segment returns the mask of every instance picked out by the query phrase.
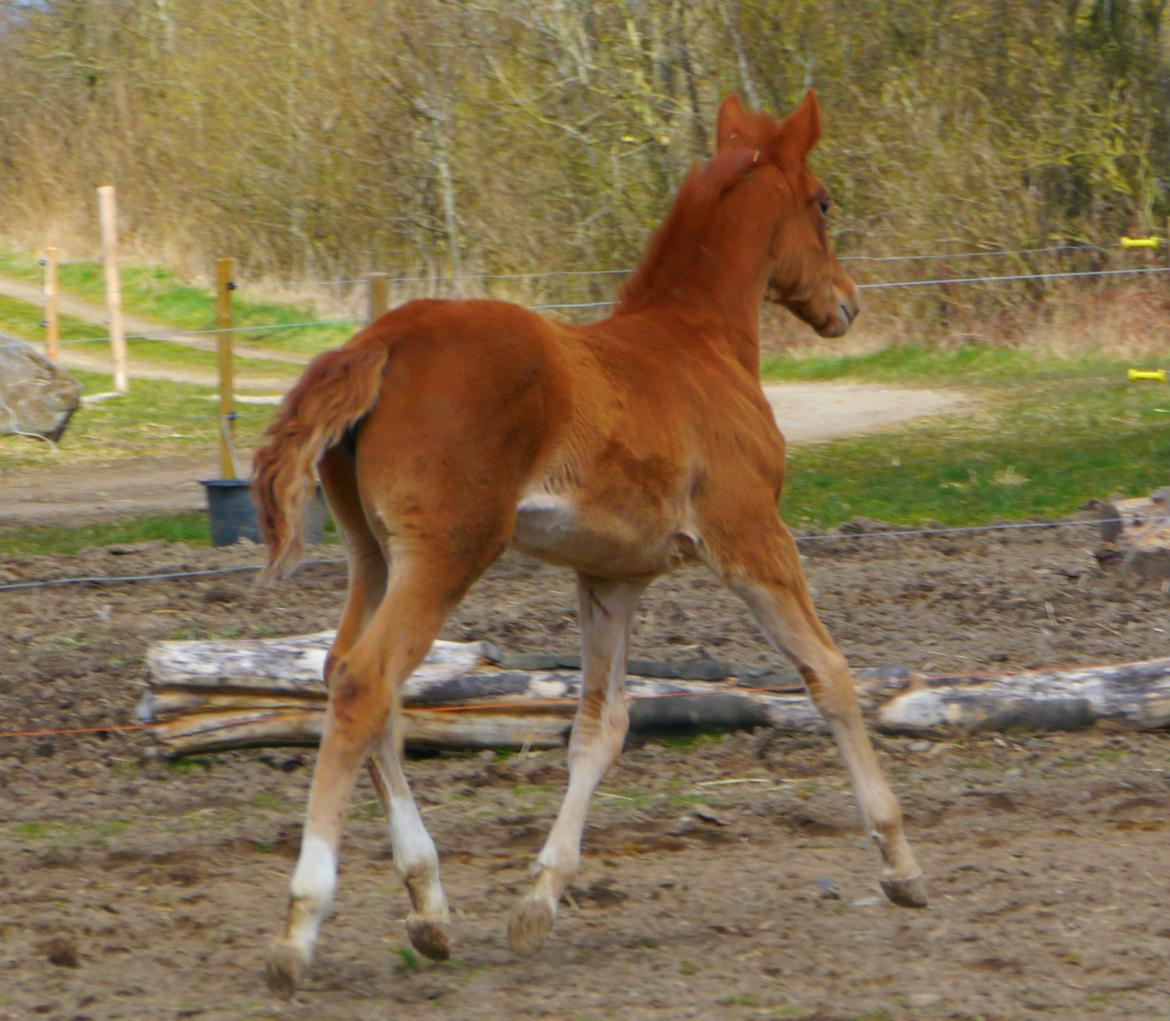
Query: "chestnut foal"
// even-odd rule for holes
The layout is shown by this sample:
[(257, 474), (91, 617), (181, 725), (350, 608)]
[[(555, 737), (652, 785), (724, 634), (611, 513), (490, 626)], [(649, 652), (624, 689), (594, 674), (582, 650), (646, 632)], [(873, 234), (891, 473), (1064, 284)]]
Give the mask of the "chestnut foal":
[(535, 882), (514, 909), (507, 934), (516, 954), (534, 954), (550, 932), (561, 896), (577, 871), (587, 809), (595, 789), (620, 752), (628, 726), (623, 688), (631, 623), (638, 598), (652, 579), (684, 563), (702, 561), (744, 599), (770, 641), (793, 660), (840, 748), (866, 828), (884, 860), (880, 885), (897, 905), (924, 906), (925, 883), (903, 831), (901, 813), (865, 732), (848, 666), (814, 613), (792, 536), (777, 515), (786, 449), (758, 380), (758, 306), (765, 296), (784, 305), (824, 337), (842, 336), (858, 313), (858, 292), (832, 252), (826, 233), (827, 193), (805, 164), (822, 128), (812, 92), (783, 122), (747, 111), (731, 96), (718, 112), (716, 156), (690, 172), (610, 318), (582, 327), (553, 322), (512, 304), (490, 301), (413, 301), (379, 318), (342, 347), (316, 358), (286, 399), (256, 460), (254, 494), (269, 550), (268, 577), (291, 571), (302, 551), (302, 509), (316, 469), (348, 548), (350, 579), (347, 601), (325, 669), (329, 701), (285, 928), (269, 955), (268, 983), (279, 996), (294, 993), (331, 903), (346, 807), (359, 769), (367, 761), (388, 815), (393, 860), (413, 903), (405, 924), (414, 947), (431, 958), (447, 957), (449, 914), (433, 842), (424, 828), (401, 767), (397, 691), (424, 657), (447, 615), (507, 545), (577, 571), (584, 681), (568, 753), (570, 776), (566, 797), (534, 868)]

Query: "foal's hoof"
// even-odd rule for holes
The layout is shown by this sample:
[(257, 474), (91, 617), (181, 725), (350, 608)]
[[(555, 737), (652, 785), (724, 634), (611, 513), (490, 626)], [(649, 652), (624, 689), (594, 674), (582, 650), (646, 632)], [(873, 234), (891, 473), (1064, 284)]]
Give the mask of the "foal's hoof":
[(448, 927), (441, 922), (419, 916), (409, 916), (406, 921), (406, 930), (412, 946), (423, 955), (434, 960), (447, 960), (450, 955), (450, 944)]
[(508, 930), (508, 936), (510, 947), (517, 956), (526, 957), (535, 954), (542, 946), (553, 924), (555, 913), (553, 908), (546, 899), (530, 893), (518, 903), (510, 919)]
[(890, 901), (899, 906), (913, 908), (925, 908), (928, 902), (926, 884), (923, 876), (919, 874), (908, 878), (884, 877), (880, 880), (880, 884), (885, 894)]
[(297, 949), (286, 943), (278, 941), (271, 947), (266, 966), (266, 979), (269, 989), (276, 997), (286, 1000), (291, 999), (296, 991), (307, 966), (307, 962)]

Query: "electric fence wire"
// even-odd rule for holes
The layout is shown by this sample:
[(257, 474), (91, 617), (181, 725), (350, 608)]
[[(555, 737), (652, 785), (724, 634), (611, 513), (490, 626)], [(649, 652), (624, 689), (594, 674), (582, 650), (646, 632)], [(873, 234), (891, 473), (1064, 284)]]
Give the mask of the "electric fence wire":
[[(227, 333), (270, 332), (291, 329), (338, 325), (358, 325), (363, 321), (356, 318), (338, 318), (334, 319), (289, 323), (267, 324), (166, 332), (162, 331), (143, 334), (127, 335), (124, 339), (128, 341), (148, 341), (173, 342), (186, 337), (209, 336)], [(108, 336), (62, 339), (58, 343), (67, 344), (100, 343), (110, 340)]]
[[(1127, 275), (1152, 275), (1170, 273), (1170, 267), (1147, 267), (1109, 270), (1080, 271), (982, 276), (971, 276), (857, 284), (858, 290), (877, 290), (949, 285), (1015, 282), (1039, 280), (1096, 277), (1113, 277)], [(531, 306), (536, 310), (549, 310), (606, 307), (619, 304), (612, 301), (572, 304), (549, 304)]]
[[(1170, 267), (1134, 267), (1117, 269), (947, 277), (857, 284), (859, 290), (873, 290), (1066, 279), (1113, 277), (1133, 275), (1158, 275), (1170, 272)], [(224, 333), (256, 333), (325, 326), (360, 325), (362, 320), (354, 316), (301, 322), (162, 332), (127, 336), (126, 341), (151, 340), (173, 342), (189, 337), (212, 336)], [(942, 258), (967, 258), (996, 255), (1018, 255), (1069, 250), (1101, 249), (1101, 245), (1078, 245), (1008, 251), (956, 253), (952, 255), (919, 255), (880, 257), (859, 256), (845, 257), (840, 261), (861, 260), (873, 262), (902, 261)], [(486, 274), (444, 279), (512, 279), (549, 277), (557, 275), (577, 276), (626, 273), (628, 270), (599, 270), (595, 271), (552, 271), (536, 274), (491, 275)], [(534, 311), (564, 311), (607, 308), (620, 304), (615, 299), (584, 302), (560, 302), (542, 303), (529, 306)], [(61, 339), (60, 344), (104, 343), (110, 341), (108, 336)], [(390, 278), (391, 282), (427, 281), (436, 278), (416, 277)]]
[[(985, 525), (919, 528), (895, 526), (877, 531), (866, 531), (795, 535), (796, 544), (817, 543), (848, 542), (866, 539), (901, 539), (1072, 527), (1101, 526), (1127, 523), (1126, 519), (1117, 517), (1062, 519), (1050, 521), (1002, 522)], [(189, 571), (166, 572), (155, 574), (116, 576), (87, 576), (40, 580), (0, 584), (0, 592), (55, 587), (79, 584), (117, 584), (193, 578), (258, 571), (264, 567), (260, 563)], [(345, 564), (346, 558), (305, 560), (302, 567)]]
[[(858, 284), (858, 290), (873, 290), (930, 286), (1012, 282), (1072, 278), (1113, 277), (1127, 275), (1152, 275), (1170, 273), (1170, 267), (1144, 267), (1123, 269), (981, 276), (970, 276)], [(336, 319), (288, 324), (278, 324), (176, 332), (171, 334), (139, 335), (126, 340), (174, 340), (185, 336), (210, 335), (228, 332), (267, 331), (318, 326), (347, 324), (357, 325), (362, 321), (355, 319)], [(616, 300), (602, 300), (590, 302), (536, 304), (528, 307), (535, 311), (574, 310), (612, 307), (620, 303)], [(60, 343), (89, 343), (107, 341), (107, 336), (64, 341)]]
[(1066, 271), (1044, 273), (985, 276), (971, 276), (947, 278), (933, 278), (920, 280), (862, 284), (858, 285), (859, 289), (867, 290), (976, 283), (994, 283), (1039, 280), (1095, 277), (1113, 277), (1127, 275), (1156, 275), (1170, 272), (1170, 267), (1144, 267), (1108, 270)]
[[(1116, 246), (1085, 242), (1023, 248), (1007, 250), (997, 249), (951, 252), (939, 252), (889, 256), (849, 255), (839, 257), (840, 262), (857, 262), (880, 263), (927, 261), (943, 261), (985, 258), (1016, 257), (1041, 254), (1072, 253), (1108, 250)], [(467, 281), (500, 280), (534, 280), (558, 277), (582, 277), (624, 275), (632, 271), (629, 267), (588, 270), (555, 270), (519, 273), (469, 273), (450, 275), (408, 275), (392, 276), (377, 273), (389, 284), (414, 283), (451, 283)], [(344, 286), (366, 283), (368, 276), (303, 281), (307, 286)]]

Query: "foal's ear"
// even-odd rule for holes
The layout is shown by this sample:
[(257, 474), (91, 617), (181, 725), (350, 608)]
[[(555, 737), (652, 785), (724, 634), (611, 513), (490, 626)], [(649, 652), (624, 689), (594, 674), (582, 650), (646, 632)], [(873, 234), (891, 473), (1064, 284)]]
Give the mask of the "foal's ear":
[(751, 144), (752, 129), (748, 116), (736, 94), (730, 94), (723, 101), (718, 112), (716, 124), (716, 151), (721, 152), (731, 145), (736, 144), (742, 145)]
[(811, 88), (806, 94), (800, 105), (781, 123), (770, 149), (774, 157), (781, 163), (788, 162), (802, 163), (821, 137), (821, 120), (819, 106), (814, 92)]

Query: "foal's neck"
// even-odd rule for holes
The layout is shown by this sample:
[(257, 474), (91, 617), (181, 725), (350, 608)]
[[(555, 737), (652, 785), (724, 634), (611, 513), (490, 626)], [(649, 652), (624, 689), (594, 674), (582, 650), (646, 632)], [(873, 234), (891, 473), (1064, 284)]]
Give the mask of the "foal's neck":
[(767, 253), (771, 233), (743, 193), (718, 196), (715, 201), (703, 202), (695, 199), (693, 174), (683, 185), (667, 217), (653, 237), (639, 266), (621, 288), (615, 317), (636, 314), (659, 314), (679, 320), (684, 327), (727, 351), (751, 373), (759, 371), (758, 319), (766, 282)]

